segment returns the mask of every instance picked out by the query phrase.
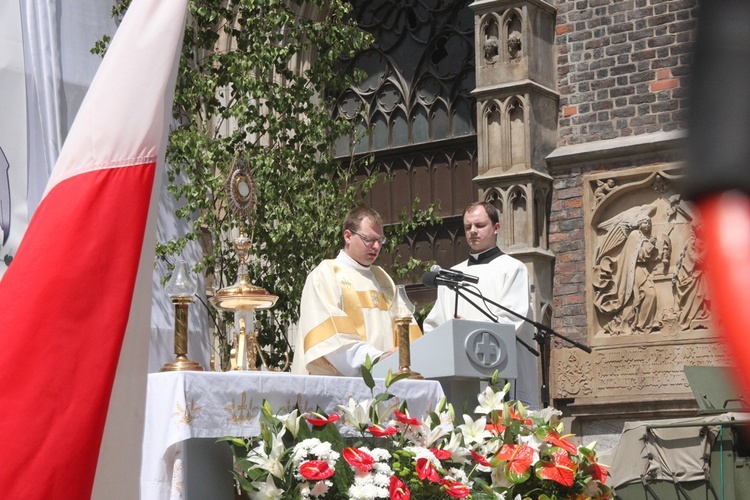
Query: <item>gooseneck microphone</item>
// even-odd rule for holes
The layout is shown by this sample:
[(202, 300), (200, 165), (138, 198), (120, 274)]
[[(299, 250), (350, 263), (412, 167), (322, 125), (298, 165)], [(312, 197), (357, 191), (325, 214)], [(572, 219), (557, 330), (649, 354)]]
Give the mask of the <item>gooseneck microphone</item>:
[(446, 276), (442, 276), (437, 272), (425, 272), (422, 276), (422, 283), (427, 286), (434, 288), (440, 286), (447, 286), (451, 288), (455, 288), (460, 286), (464, 283), (458, 280), (452, 279)]
[(460, 282), (466, 282), (474, 284), (478, 284), (479, 278), (472, 275), (466, 274), (460, 271), (449, 269), (444, 269), (437, 265), (433, 265), (430, 270), (432, 272), (443, 278), (445, 278), (451, 281)]

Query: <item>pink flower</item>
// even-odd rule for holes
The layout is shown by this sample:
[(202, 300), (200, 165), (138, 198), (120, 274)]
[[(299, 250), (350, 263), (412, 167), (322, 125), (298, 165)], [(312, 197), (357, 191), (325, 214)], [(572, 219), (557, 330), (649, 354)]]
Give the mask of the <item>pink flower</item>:
[(331, 468), (327, 462), (322, 460), (312, 460), (302, 463), (299, 467), (299, 472), (305, 479), (316, 481), (326, 479), (332, 476), (335, 472), (333, 468)]
[(349, 465), (364, 472), (369, 472), (372, 468), (375, 461), (371, 455), (365, 452), (352, 447), (348, 447), (342, 451), (343, 456)]

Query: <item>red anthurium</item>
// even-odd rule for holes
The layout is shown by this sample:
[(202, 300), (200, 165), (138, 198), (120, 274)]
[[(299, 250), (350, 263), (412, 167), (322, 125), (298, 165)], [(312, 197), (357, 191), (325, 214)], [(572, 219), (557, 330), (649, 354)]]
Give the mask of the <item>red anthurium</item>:
[(573, 486), (574, 480), (574, 476), (575, 466), (568, 454), (568, 452), (563, 449), (558, 448), (552, 455), (553, 461), (546, 461), (537, 469), (537, 476), (542, 479), (551, 480), (567, 487)]
[(378, 437), (383, 437), (396, 434), (398, 431), (398, 429), (394, 427), (389, 427), (385, 428), (378, 425), (371, 425), (367, 429), (373, 436)]
[(498, 435), (501, 434), (505, 431), (506, 427), (507, 426), (500, 424), (502, 423), (487, 423), (485, 429), (494, 435)]
[(594, 480), (596, 480), (604, 484), (609, 474), (610, 473), (606, 470), (606, 466), (601, 465), (596, 462), (595, 453), (589, 453), (584, 452), (584, 454), (590, 463), (587, 468), (587, 470)]
[(506, 470), (508, 474), (508, 479), (515, 484), (525, 481), (530, 475), (529, 469), (532, 464), (534, 456), (534, 449), (526, 445), (504, 444), (496, 456), (498, 460), (506, 461)]
[(440, 480), (439, 475), (437, 471), (432, 464), (429, 459), (425, 458), (420, 458), (417, 460), (416, 469), (417, 473), (420, 480), (424, 480), (426, 479), (432, 482), (437, 482)]
[(339, 415), (335, 414), (331, 414), (330, 416), (326, 417), (317, 413), (313, 413), (314, 416), (305, 416), (306, 420), (312, 425), (317, 427), (326, 425), (340, 420)]
[(450, 479), (443, 479), (440, 483), (444, 488), (447, 494), (453, 498), (465, 498), (470, 495), (471, 491), (469, 487), (458, 481)]
[(543, 440), (561, 448), (565, 450), (570, 454), (575, 455), (578, 453), (577, 446), (566, 439), (567, 436), (562, 436), (556, 431), (552, 430), (543, 439)]
[(604, 484), (609, 474), (605, 467), (597, 463), (593, 462), (589, 465), (588, 470), (594, 480), (596, 480)]
[(395, 474), (390, 477), (389, 492), (391, 500), (410, 500), (410, 491), (404, 482), (401, 481)]
[(478, 464), (489, 467), (491, 465), (490, 464), (486, 458), (473, 450), (471, 450), (471, 455), (472, 457)]
[(431, 448), (430, 450), (433, 454), (438, 460), (446, 460), (452, 457), (452, 452), (448, 450), (435, 448)]
[(330, 477), (334, 474), (334, 470), (326, 461), (320, 460), (311, 460), (300, 464), (299, 469), (300, 474), (306, 479), (316, 481), (326, 479)]
[(402, 413), (398, 411), (394, 411), (394, 414), (399, 421), (405, 424), (409, 425), (418, 426), (422, 423), (417, 419), (412, 417), (407, 413)]
[(515, 412), (511, 407), (510, 412), (510, 418), (524, 423), (526, 425), (532, 425), (533, 422), (532, 422), (530, 418), (528, 418), (524, 420), (519, 413)]
[(343, 450), (342, 454), (349, 465), (364, 472), (369, 472), (372, 468), (375, 461), (371, 455), (363, 451), (352, 447), (348, 447)]

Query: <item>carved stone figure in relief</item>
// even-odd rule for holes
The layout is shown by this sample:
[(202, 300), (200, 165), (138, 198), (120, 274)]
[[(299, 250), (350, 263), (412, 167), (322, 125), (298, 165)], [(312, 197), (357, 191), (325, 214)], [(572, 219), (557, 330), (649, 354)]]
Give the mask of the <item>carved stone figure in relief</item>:
[(509, 59), (512, 61), (520, 56), (522, 48), (522, 33), (521, 20), (518, 15), (514, 15), (508, 18), (505, 32), (506, 34), (506, 45)]
[(703, 272), (700, 266), (702, 258), (702, 251), (700, 242), (693, 233), (682, 251), (678, 259), (675, 272), (672, 279), (675, 296), (675, 307), (678, 318), (678, 323), (682, 330), (700, 328), (706, 328), (706, 323), (709, 319), (709, 308)]
[(597, 186), (594, 192), (595, 203), (592, 207), (593, 210), (598, 204), (599, 205), (609, 192), (613, 190), (615, 186), (615, 182), (614, 179), (609, 179), (605, 181), (597, 180)]
[(485, 39), (484, 44), (484, 54), (485, 60), (487, 64), (494, 64), (498, 59), (499, 54), (498, 51), (498, 42), (497, 37), (492, 37), (492, 36)]
[(515, 59), (518, 55), (521, 49), (521, 41), (520, 34), (512, 33), (508, 38), (507, 42), (507, 46), (508, 52), (510, 59)]
[(661, 257), (657, 238), (651, 235), (652, 218), (657, 208), (649, 204), (629, 209), (603, 223), (598, 227), (607, 231), (597, 254), (594, 271), (595, 305), (600, 312), (614, 315), (613, 319), (603, 328), (606, 332), (623, 334), (648, 333), (659, 328), (656, 318), (657, 306), (657, 292), (652, 276), (654, 264), (660, 261)]
[(499, 59), (499, 33), (498, 26), (491, 14), (487, 19), (487, 23), (483, 31), (484, 36), (483, 47), (485, 64), (494, 65)]

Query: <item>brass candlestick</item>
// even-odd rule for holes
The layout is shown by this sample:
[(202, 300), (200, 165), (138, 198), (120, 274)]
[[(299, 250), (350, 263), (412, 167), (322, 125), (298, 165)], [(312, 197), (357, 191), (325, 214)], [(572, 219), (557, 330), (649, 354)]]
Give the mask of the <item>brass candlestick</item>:
[(399, 354), (399, 373), (410, 373), (410, 378), (417, 379), (424, 379), (419, 373), (410, 369), (410, 337), (409, 332), (413, 316), (414, 308), (406, 293), (405, 285), (398, 285), (394, 299), (389, 308), (389, 310), (396, 326), (396, 336), (398, 344)]
[(410, 369), (411, 360), (410, 359), (410, 337), (409, 332), (412, 319), (411, 317), (402, 317), (393, 319), (396, 324), (397, 331), (399, 362), (399, 373), (410, 373), (410, 378), (417, 379), (423, 379), (420, 373), (417, 372)]
[(193, 301), (192, 297), (195, 292), (196, 284), (191, 280), (186, 261), (180, 260), (176, 264), (171, 278), (166, 288), (175, 307), (174, 346), (175, 359), (161, 367), (160, 372), (173, 371), (203, 371), (203, 367), (199, 363), (187, 358), (188, 346), (188, 320), (189, 306)]

